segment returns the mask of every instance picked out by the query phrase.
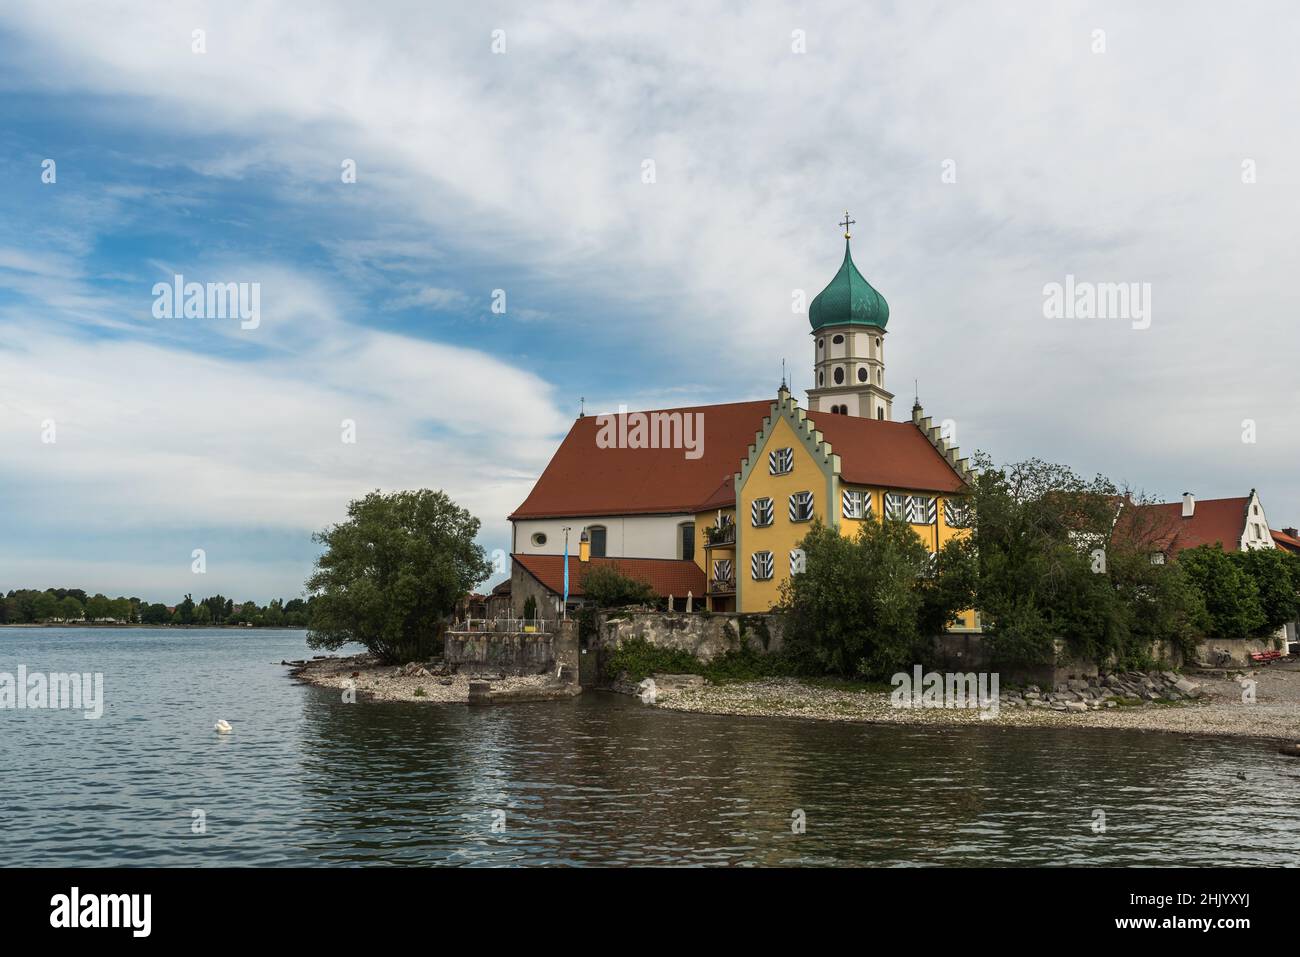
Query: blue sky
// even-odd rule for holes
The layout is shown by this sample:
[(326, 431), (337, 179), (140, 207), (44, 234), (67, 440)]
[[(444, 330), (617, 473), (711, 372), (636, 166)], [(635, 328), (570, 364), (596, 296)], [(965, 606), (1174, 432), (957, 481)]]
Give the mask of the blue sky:
[[(491, 4), (471, 11), (422, 3), (320, 4), (275, 18), (243, 5), (66, 4), (53, 19), (42, 4), (17, 1), (0, 11), (0, 569), (0, 589), (67, 585), (169, 601), (188, 591), (261, 599), (298, 595), (316, 552), (310, 533), (342, 518), (348, 500), (374, 488), (442, 487), (482, 519), (485, 548), (507, 547), (506, 514), (521, 501), (585, 397), (590, 412), (772, 396), (785, 358), (798, 393), (811, 385), (811, 342), (792, 293), (815, 294), (839, 266), (841, 210), (853, 211), (855, 262), (891, 303), (887, 381), (905, 415), (915, 378), (928, 412), (957, 422), (959, 444), (1009, 461), (1037, 454), (1172, 499), (1186, 489), (1209, 498), (1260, 490), (1272, 526), (1300, 524), (1294, 259), (1300, 198), (1293, 62), (1287, 5), (1256, 4), (1225, 21), (1211, 4), (1131, 10), (1124, 4), (766, 5), (760, 10), (664, 5)], [(178, 273), (197, 281), (260, 283), (263, 320), (255, 330), (229, 320), (154, 320), (151, 286)], [(1151, 283), (1153, 322), (1044, 319), (1042, 287), (1070, 274), (1087, 281)], [(192, 549), (207, 551), (207, 575), (190, 573)], [(357, 444), (340, 442), (341, 420), (357, 422)], [(42, 160), (56, 161), (57, 182), (41, 182)], [(506, 291), (505, 314), (490, 311), (493, 289)], [(1240, 441), (1246, 418), (1257, 422), (1257, 442)], [(341, 163), (356, 162), (357, 182), (341, 182)], [(492, 52), (492, 31), (504, 30), (505, 52)]]

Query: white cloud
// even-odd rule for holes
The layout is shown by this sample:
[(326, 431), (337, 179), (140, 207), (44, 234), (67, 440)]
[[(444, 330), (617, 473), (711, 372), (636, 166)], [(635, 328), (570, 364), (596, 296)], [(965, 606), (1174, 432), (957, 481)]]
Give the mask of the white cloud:
[[(1296, 447), (1294, 217), (1300, 187), (1288, 171), (1300, 131), (1286, 122), (1295, 75), (1288, 6), (1263, 3), (1225, 19), (1211, 3), (1184, 6), (1176, 20), (1160, 9), (905, 3), (881, 13), (858, 4), (766, 5), (709, 16), (693, 4), (634, 6), (608, 17), (576, 3), (542, 3), (494, 14), (423, 4), (313, 4), (311, 15), (270, 19), (251, 7), (70, 4), (56, 21), (34, 0), (0, 14), (24, 41), (28, 77), (48, 90), (116, 95), (141, 105), (132, 118), (162, 131), (225, 135), (240, 144), (208, 161), (212, 175), (279, 178), (298, 197), (324, 190), (363, 214), (407, 225), (384, 239), (323, 239), (347, 279), (374, 283), (380, 271), (403, 268), (487, 250), (587, 303), (597, 298), (656, 316), (653, 322), (604, 321), (597, 331), (624, 367), (635, 396), (667, 395), (682, 377), (737, 399), (770, 395), (784, 357), (798, 386), (811, 385), (807, 321), (789, 310), (792, 288), (815, 294), (837, 266), (841, 245), (833, 224), (846, 204), (855, 215), (855, 260), (892, 303), (888, 383), (904, 408), (915, 377), (928, 410), (962, 422), (961, 442), (1007, 456), (1042, 454), (1173, 494), (1193, 484), (1219, 495), (1258, 485), (1274, 517), (1300, 514), (1300, 483), (1290, 467)], [(459, 408), (473, 425), (437, 419), (438, 426), (474, 442), (417, 443), (416, 462), (499, 465), (484, 449), (520, 443), (506, 473), (546, 456), (536, 428), (555, 428), (553, 411), (515, 402), (546, 387), (519, 370), (468, 352), (370, 335), (355, 344), (331, 334), (308, 349), (309, 324), (268, 322), (264, 339), (302, 362), (291, 398), (281, 392), (284, 370), (183, 366), (167, 384), (203, 390), (200, 374), (248, 391), (251, 408), (278, 404), (266, 427), (282, 438), (325, 409), (386, 416), (372, 472), (308, 452), (269, 482), (268, 499), (292, 510), (313, 505), (288, 501), (303, 471), (318, 470), (320, 494), (413, 461), (399, 445), (419, 424), (412, 408)], [(1156, 303), (1152, 329), (1042, 319), (1041, 287), (1070, 273), (1096, 281), (1152, 281)], [(1240, 445), (1238, 423), (1248, 415), (1268, 424), (1254, 448)], [(188, 35), (197, 22), (208, 29), (208, 54), (191, 54)], [(358, 161), (358, 184), (337, 184), (341, 159)], [(1259, 161), (1260, 183), (1240, 183), (1242, 158)], [(491, 55), (489, 28), (506, 29), (508, 53)], [(790, 53), (793, 28), (807, 30), (808, 54)], [(1107, 29), (1107, 53), (1091, 53), (1092, 29)], [(655, 160), (658, 182), (641, 183), (641, 162)], [(945, 159), (957, 161), (957, 183), (940, 181)], [(73, 352), (81, 367), (109, 358)], [(208, 438), (228, 433), (223, 419), (208, 426)], [(257, 432), (256, 416), (235, 423)]]

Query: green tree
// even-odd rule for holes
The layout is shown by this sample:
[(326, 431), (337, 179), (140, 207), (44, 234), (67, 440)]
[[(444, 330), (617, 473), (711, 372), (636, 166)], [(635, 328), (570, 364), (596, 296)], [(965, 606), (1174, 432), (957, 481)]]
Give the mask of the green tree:
[(886, 676), (917, 660), (921, 650), (920, 618), (923, 606), (923, 578), (929, 570), (929, 553), (907, 522), (891, 520), (864, 523), (852, 540), (816, 521), (801, 543), (805, 556), (805, 571), (782, 582), (781, 599), (787, 610), (786, 650), (804, 670), (847, 675)]
[(1054, 660), (1057, 640), (1063, 640), (1071, 654), (1095, 660), (1125, 656), (1132, 637), (1122, 596), (1108, 575), (1108, 544), (1122, 497), (1114, 485), (1101, 476), (1086, 481), (1064, 466), (1033, 459), (997, 468), (982, 454), (976, 460), (979, 471), (972, 494), (974, 520), (972, 546), (978, 556), (977, 604), (984, 619), (985, 639), (998, 665), (1035, 665)]
[(269, 602), (262, 616), (264, 625), (270, 627), (281, 627), (284, 623), (284, 617), (282, 609), (282, 602), (279, 598)]
[(335, 649), (349, 642), (359, 642), (387, 663), (430, 657), (438, 648), (442, 632), (459, 599), (492, 572), (476, 539), (481, 523), (441, 491), (421, 490), (384, 494), (377, 491), (349, 504), (347, 521), (314, 535), (313, 540), (326, 547), (305, 587), (314, 598), (308, 640), (309, 647)]
[[(592, 564), (587, 567), (581, 578), (581, 586), (586, 598), (601, 608), (610, 608), (630, 605), (655, 603), (657, 597), (653, 588), (646, 582), (623, 574), (615, 566), (606, 564)], [(528, 615), (526, 608), (525, 617), (536, 617)]]
[(46, 591), (37, 594), (32, 602), (32, 621), (48, 621), (59, 615), (59, 598), (51, 591)]
[(1232, 553), (1228, 556), (1255, 584), (1264, 621), (1263, 625), (1255, 632), (1259, 635), (1270, 635), (1283, 625), (1296, 619), (1300, 612), (1300, 557), (1278, 548), (1268, 549), (1251, 549)]
[(85, 610), (82, 602), (70, 594), (58, 602), (58, 609), (57, 616), (65, 621), (81, 620), (85, 614)]
[(143, 607), (141, 614), (141, 621), (145, 624), (164, 624), (168, 622), (170, 617), (166, 606), (161, 603), (154, 603)]
[(85, 614), (87, 619), (91, 621), (96, 621), (110, 617), (110, 600), (101, 593), (95, 595), (87, 600), (85, 604)]
[(185, 594), (183, 602), (176, 607), (174, 619), (176, 623), (188, 625), (192, 623), (194, 619), (195, 602), (193, 600), (191, 594)]
[(131, 619), (132, 613), (132, 604), (130, 600), (124, 597), (119, 597), (110, 601), (109, 606), (109, 616), (119, 622), (127, 622)]
[(1260, 600), (1258, 587), (1249, 573), (1217, 545), (1206, 545), (1185, 550), (1178, 555), (1178, 564), (1203, 597), (1206, 610), (1209, 637), (1220, 640), (1241, 639), (1258, 633), (1265, 625), (1267, 620)]
[(198, 625), (207, 625), (211, 623), (212, 619), (212, 614), (208, 604), (200, 603), (195, 606), (192, 623)]

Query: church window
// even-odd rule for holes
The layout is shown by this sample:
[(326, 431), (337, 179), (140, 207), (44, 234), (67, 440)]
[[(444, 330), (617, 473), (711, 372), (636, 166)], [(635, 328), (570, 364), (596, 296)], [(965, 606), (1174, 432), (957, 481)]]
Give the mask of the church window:
[(837, 345), (844, 343), (844, 336), (838, 334), (833, 337), (832, 342)]
[(769, 454), (769, 473), (773, 475), (785, 474), (793, 471), (793, 449), (788, 447), (773, 450)]
[(844, 379), (844, 371), (842, 367), (836, 367), (833, 374), (834, 380), (837, 385), (843, 383)]
[(607, 529), (603, 526), (592, 526), (588, 528), (590, 551), (590, 556), (596, 558), (606, 557), (607, 537)]
[(859, 382), (867, 382), (869, 378), (869, 373), (866, 367), (859, 367), (857, 374), (857, 378)]
[(694, 539), (695, 527), (693, 522), (680, 524), (679, 531), (681, 559), (690, 561), (694, 559)]
[(754, 527), (770, 526), (773, 522), (774, 515), (773, 500), (769, 497), (754, 499), (751, 505), (751, 521)]
[(824, 339), (819, 337), (818, 342), (818, 348), (819, 350), (823, 349), (824, 345)]
[(883, 407), (877, 407), (877, 418), (883, 421), (884, 415), (884, 411)]
[(769, 550), (752, 553), (751, 560), (751, 575), (754, 580), (769, 580), (773, 577), (774, 567), (773, 553)]
[(547, 542), (547, 537), (545, 533), (538, 532), (531, 535), (531, 542), (534, 546), (539, 547), (544, 546)]
[(809, 491), (795, 492), (789, 498), (789, 521), (794, 522), (810, 521), (813, 517), (814, 507), (813, 493)]
[(818, 382), (819, 386), (824, 385), (824, 372), (818, 372)]

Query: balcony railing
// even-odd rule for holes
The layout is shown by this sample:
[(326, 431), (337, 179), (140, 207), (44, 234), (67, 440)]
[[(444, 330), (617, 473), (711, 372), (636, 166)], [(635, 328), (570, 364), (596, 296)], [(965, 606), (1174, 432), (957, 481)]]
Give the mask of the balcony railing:
[(735, 591), (735, 580), (733, 576), (732, 578), (714, 579), (709, 582), (708, 587), (709, 594), (714, 594), (731, 593)]
[(468, 618), (453, 623), (449, 629), (453, 634), (474, 633), (497, 634), (528, 632), (545, 633), (547, 629), (547, 621), (543, 619), (501, 618)]
[(715, 526), (706, 528), (706, 547), (730, 546), (735, 544), (735, 524), (729, 524), (721, 528)]

